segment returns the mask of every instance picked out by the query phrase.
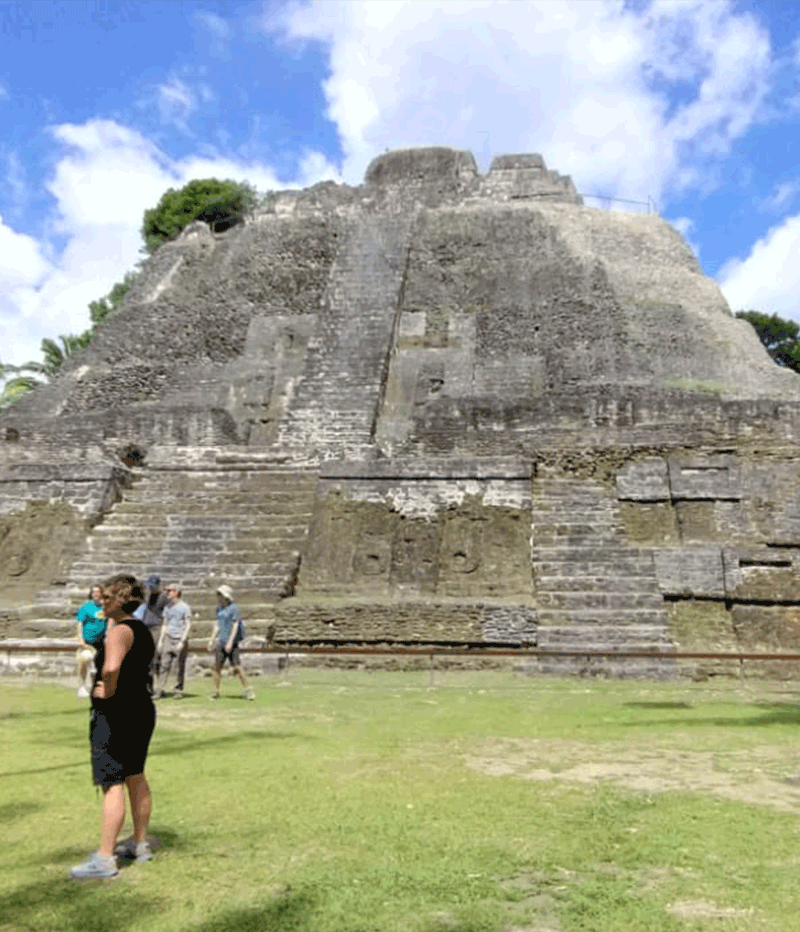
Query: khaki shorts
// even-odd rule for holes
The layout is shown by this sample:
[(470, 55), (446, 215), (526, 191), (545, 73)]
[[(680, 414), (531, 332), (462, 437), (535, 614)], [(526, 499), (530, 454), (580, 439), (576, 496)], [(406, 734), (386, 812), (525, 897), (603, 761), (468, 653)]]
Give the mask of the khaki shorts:
[(240, 659), (239, 646), (235, 644), (230, 652), (225, 651), (223, 644), (217, 643), (215, 650), (215, 665), (217, 669), (221, 669), (226, 659), (230, 662), (231, 666), (236, 667), (240, 666)]

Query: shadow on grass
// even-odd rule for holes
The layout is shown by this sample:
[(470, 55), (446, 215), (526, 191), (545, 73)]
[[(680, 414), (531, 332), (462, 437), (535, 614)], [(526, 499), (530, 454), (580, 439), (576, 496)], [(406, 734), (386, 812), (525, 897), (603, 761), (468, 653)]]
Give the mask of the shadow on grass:
[(736, 716), (709, 716), (673, 717), (666, 719), (650, 719), (627, 722), (627, 726), (636, 727), (658, 725), (679, 725), (683, 727), (699, 726), (740, 727), (768, 726), (777, 724), (796, 725), (800, 724), (800, 705), (785, 703), (764, 703), (757, 706), (765, 710), (763, 714), (744, 717)]
[[(15, 771), (0, 772), (0, 778), (21, 776), (24, 775), (30, 775), (83, 767), (87, 767), (90, 762), (88, 755), (80, 762), (57, 765), (46, 767)], [(88, 741), (87, 743), (87, 752), (88, 750)]]
[[(290, 739), (302, 736), (295, 732), (251, 731), (243, 731), (235, 734), (200, 740), (186, 741), (182, 743), (171, 740), (162, 747), (158, 739), (158, 732), (156, 732), (156, 739), (151, 747), (151, 753), (159, 756), (177, 754), (198, 750), (210, 746), (217, 746), (229, 744), (236, 744), (247, 741), (280, 740)], [(303, 733), (302, 737), (306, 740), (311, 740), (310, 736)]]
[[(134, 900), (126, 898), (124, 911), (98, 905), (99, 888), (114, 884), (118, 881), (74, 881), (68, 878), (66, 868), (63, 877), (49, 879), (18, 888), (0, 896), (0, 921), (6, 929), (28, 929), (40, 932), (119, 932), (138, 921), (143, 916), (156, 913), (164, 907), (161, 901), (139, 896)], [(84, 858), (87, 852), (82, 851), (75, 863)]]
[(684, 701), (676, 701), (672, 702), (668, 701), (659, 702), (653, 701), (632, 701), (624, 703), (625, 707), (648, 709), (684, 709), (693, 708), (692, 704)]
[[(206, 747), (240, 743), (244, 741), (283, 740), (299, 737), (298, 733), (292, 732), (248, 731), (230, 735), (225, 735), (217, 737), (180, 743), (171, 740), (166, 744), (161, 745), (157, 737), (151, 748), (151, 754), (162, 756), (179, 754), (201, 750)], [(86, 767), (89, 763), (89, 749), (87, 740), (87, 757), (79, 762), (15, 771), (0, 772), (0, 779), (4, 778), (31, 775), (76, 768)], [(313, 740), (312, 736), (305, 734), (301, 736), (306, 740)]]
[(8, 803), (0, 806), (0, 822), (6, 823), (15, 821), (43, 808), (42, 804), (31, 801), (25, 802), (22, 801), (14, 803)]
[(46, 717), (49, 719), (56, 716), (73, 716), (77, 715), (88, 716), (88, 705), (83, 705), (72, 709), (62, 710), (44, 710), (35, 712), (25, 711), (12, 711), (0, 713), (0, 720), (4, 720), (27, 719), (39, 717)]
[[(333, 932), (379, 932), (375, 924), (368, 919), (353, 918), (336, 924), (323, 921), (322, 911), (324, 907), (318, 898), (303, 891), (278, 893), (269, 903), (253, 907), (237, 909), (215, 914), (200, 925), (193, 924), (182, 932), (316, 932), (321, 926)], [(444, 919), (435, 918), (419, 928), (424, 932), (496, 932), (497, 926), (495, 922), (476, 920), (462, 920), (449, 915)]]
[[(314, 899), (304, 892), (294, 893), (277, 894), (275, 899), (261, 906), (231, 910), (223, 913), (217, 913), (200, 925), (193, 924), (186, 928), (186, 932), (267, 932), (313, 932), (317, 926), (319, 917), (314, 916), (317, 904)], [(354, 926), (347, 932), (359, 932), (358, 927)]]

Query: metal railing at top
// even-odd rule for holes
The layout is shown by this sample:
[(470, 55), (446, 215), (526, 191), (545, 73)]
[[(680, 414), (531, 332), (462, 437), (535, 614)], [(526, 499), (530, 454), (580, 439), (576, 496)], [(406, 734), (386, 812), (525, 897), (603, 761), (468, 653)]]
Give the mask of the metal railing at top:
[(580, 196), (584, 198), (592, 198), (603, 202), (608, 210), (611, 202), (617, 202), (641, 206), (645, 206), (648, 214), (653, 213), (660, 214), (654, 199), (648, 195), (645, 202), (608, 195), (602, 194), (586, 194), (579, 192)]

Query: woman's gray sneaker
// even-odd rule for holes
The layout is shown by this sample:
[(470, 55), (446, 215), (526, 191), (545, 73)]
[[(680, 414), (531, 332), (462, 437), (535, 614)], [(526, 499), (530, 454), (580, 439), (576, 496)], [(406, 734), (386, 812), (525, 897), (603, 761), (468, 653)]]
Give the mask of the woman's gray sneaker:
[(83, 864), (73, 867), (70, 871), (70, 877), (73, 879), (101, 879), (114, 877), (119, 873), (113, 856), (108, 858), (96, 851), (91, 854)]

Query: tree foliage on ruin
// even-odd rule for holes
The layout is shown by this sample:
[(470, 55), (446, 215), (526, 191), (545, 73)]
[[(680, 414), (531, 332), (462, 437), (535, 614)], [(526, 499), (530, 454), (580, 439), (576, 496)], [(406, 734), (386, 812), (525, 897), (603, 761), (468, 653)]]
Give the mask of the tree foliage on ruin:
[[(165, 242), (175, 238), (185, 226), (198, 219), (214, 225), (217, 231), (237, 224), (258, 202), (257, 191), (248, 183), (210, 178), (194, 180), (179, 189), (168, 189), (154, 208), (145, 211), (141, 231), (144, 241), (144, 251), (151, 255)], [(50, 381), (61, 369), (66, 359), (89, 344), (98, 326), (117, 312), (124, 298), (139, 275), (138, 271), (127, 272), (122, 281), (115, 283), (108, 294), (88, 304), (92, 326), (81, 334), (61, 334), (57, 342), (49, 338), (43, 339), (41, 345), (42, 359), (15, 366), (0, 363), (0, 407), (5, 407), (37, 385)]]
[(191, 181), (179, 189), (168, 189), (154, 208), (145, 211), (141, 231), (144, 242), (144, 251), (152, 255), (163, 243), (175, 238), (185, 226), (198, 219), (218, 225), (231, 226), (240, 221), (243, 216), (257, 204), (257, 192), (248, 183), (210, 178)]
[(793, 321), (783, 319), (776, 314), (769, 315), (755, 310), (738, 311), (735, 316), (740, 319), (746, 320), (752, 325), (764, 347), (775, 362), (779, 365), (800, 373), (800, 325)]
[(109, 317), (116, 313), (123, 299), (138, 277), (138, 272), (126, 272), (122, 282), (115, 283), (108, 295), (89, 303), (90, 318), (94, 328)]

